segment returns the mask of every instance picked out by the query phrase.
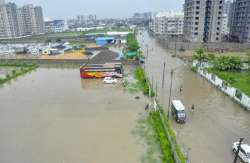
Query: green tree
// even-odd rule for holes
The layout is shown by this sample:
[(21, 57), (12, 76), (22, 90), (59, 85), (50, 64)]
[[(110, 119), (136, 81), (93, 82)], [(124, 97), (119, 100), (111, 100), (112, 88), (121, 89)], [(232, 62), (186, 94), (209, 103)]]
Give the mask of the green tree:
[(205, 53), (204, 55), (204, 50), (201, 48), (200, 48), (196, 50), (196, 54), (194, 55), (194, 59), (198, 60), (200, 65), (201, 65), (201, 64), (206, 58)]
[(133, 51), (137, 51), (140, 47), (135, 35), (135, 34), (130, 33), (129, 35), (128, 33), (127, 40), (128, 50)]

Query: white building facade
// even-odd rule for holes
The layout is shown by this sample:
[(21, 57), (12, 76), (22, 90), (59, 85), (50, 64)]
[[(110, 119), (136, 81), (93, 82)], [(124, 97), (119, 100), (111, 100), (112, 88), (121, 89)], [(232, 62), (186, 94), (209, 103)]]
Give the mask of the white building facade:
[(44, 33), (44, 24), (42, 8), (38, 6), (36, 8), (32, 5), (26, 5), (20, 8), (14, 3), (6, 3), (2, 0), (0, 2), (0, 39), (12, 38), (16, 38), (29, 35), (41, 34)]
[(181, 12), (176, 12), (170, 11), (172, 12), (161, 12), (156, 15), (152, 20), (149, 25), (149, 27), (152, 33), (157, 36), (162, 37), (167, 37), (183, 35), (183, 28), (184, 14)]

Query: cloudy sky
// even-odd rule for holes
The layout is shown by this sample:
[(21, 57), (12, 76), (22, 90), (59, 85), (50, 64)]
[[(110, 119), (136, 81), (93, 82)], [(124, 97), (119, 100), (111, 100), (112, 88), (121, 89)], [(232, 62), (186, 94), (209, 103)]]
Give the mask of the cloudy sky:
[(30, 4), (41, 5), (44, 11), (44, 16), (53, 19), (59, 19), (70, 18), (81, 14), (85, 15), (86, 14), (96, 14), (100, 18), (104, 18), (111, 17), (115, 18), (120, 17), (127, 17), (131, 16), (135, 12), (139, 12), (150, 11), (155, 12), (169, 10), (181, 11), (183, 6), (184, 0), (6, 0), (6, 2), (14, 2), (19, 5), (27, 4), (32, 3)]

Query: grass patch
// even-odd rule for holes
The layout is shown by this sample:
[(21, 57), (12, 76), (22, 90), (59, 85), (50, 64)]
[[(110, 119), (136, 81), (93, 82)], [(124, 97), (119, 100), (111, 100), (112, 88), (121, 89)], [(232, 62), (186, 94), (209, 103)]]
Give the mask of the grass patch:
[(138, 141), (146, 145), (146, 150), (144, 154), (142, 155), (141, 160), (142, 163), (159, 163), (163, 162), (161, 160), (162, 155), (161, 154), (160, 146), (155, 136), (154, 131), (150, 123), (150, 118), (148, 114), (142, 114), (137, 122), (136, 128), (132, 131), (132, 134), (138, 136)]
[(150, 87), (144, 71), (143, 68), (139, 67), (137, 69), (136, 67), (135, 73), (135, 77), (137, 80), (137, 82), (140, 88), (144, 94), (145, 95), (152, 97), (156, 96), (155, 95), (154, 91), (149, 89), (151, 88)]
[(172, 143), (173, 143), (178, 156), (180, 159), (181, 163), (185, 163), (185, 157), (181, 149), (176, 140), (176, 136), (171, 127), (170, 121), (165, 117), (167, 117), (164, 111), (162, 110), (164, 109), (160, 109), (161, 114), (163, 115), (163, 119), (167, 129), (170, 135)]
[(9, 81), (25, 74), (39, 67), (37, 66), (39, 65), (33, 64), (20, 64), (16, 63), (12, 64), (8, 63), (0, 63), (0, 67), (15, 67), (19, 69), (15, 69), (11, 71), (11, 73), (6, 74), (5, 78), (0, 78), (0, 84), (3, 84)]
[(150, 124), (151, 124), (153, 128), (155, 133), (155, 137), (157, 140), (159, 142), (162, 154), (162, 159), (161, 157), (162, 162), (167, 163), (174, 163), (173, 155), (172, 154), (170, 142), (168, 141), (166, 133), (162, 124), (161, 118), (159, 112), (160, 111), (151, 111), (149, 116), (150, 118)]
[(215, 74), (219, 77), (227, 82), (232, 86), (238, 89), (246, 94), (246, 95), (250, 96), (250, 71), (221, 71), (213, 69), (210, 70), (210, 71)]

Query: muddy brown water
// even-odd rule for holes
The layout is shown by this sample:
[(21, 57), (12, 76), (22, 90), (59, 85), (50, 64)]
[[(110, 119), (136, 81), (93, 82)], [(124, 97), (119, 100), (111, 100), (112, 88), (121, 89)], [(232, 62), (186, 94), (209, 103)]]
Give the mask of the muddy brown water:
[(136, 100), (133, 95), (128, 94), (119, 86), (105, 85), (99, 80), (81, 80), (79, 77), (79, 69), (54, 69), (40, 68), (35, 71), (19, 78), (15, 81), (13, 81), (0, 87), (0, 163), (101, 163), (139, 163), (145, 147), (137, 143), (136, 137), (130, 133), (136, 125), (139, 113), (144, 112), (145, 101), (142, 99)]
[[(188, 119), (186, 124), (182, 125), (177, 124), (172, 118), (172, 126), (176, 133), (179, 142), (188, 154), (189, 161), (192, 163), (228, 163), (233, 162), (234, 157), (231, 148), (233, 142), (238, 140), (241, 137), (245, 138), (246, 143), (250, 144), (250, 113), (246, 111), (239, 105), (234, 102), (201, 77), (191, 71), (187, 65), (179, 59), (171, 57), (172, 55), (161, 44), (144, 32), (143, 35), (139, 36), (139, 40), (142, 48), (146, 55), (146, 44), (149, 44), (149, 51), (148, 58), (146, 62), (146, 71), (151, 81), (153, 80), (155, 89), (157, 82), (158, 94), (158, 98), (166, 111), (167, 111), (170, 86), (170, 73), (171, 69), (175, 69), (174, 73), (172, 95), (172, 99), (179, 99), (183, 101), (188, 113)], [(162, 84), (163, 64), (166, 60), (165, 88), (162, 88)], [(195, 106), (195, 112), (190, 111), (193, 103)], [(183, 93), (179, 92), (180, 87), (183, 87)]]

